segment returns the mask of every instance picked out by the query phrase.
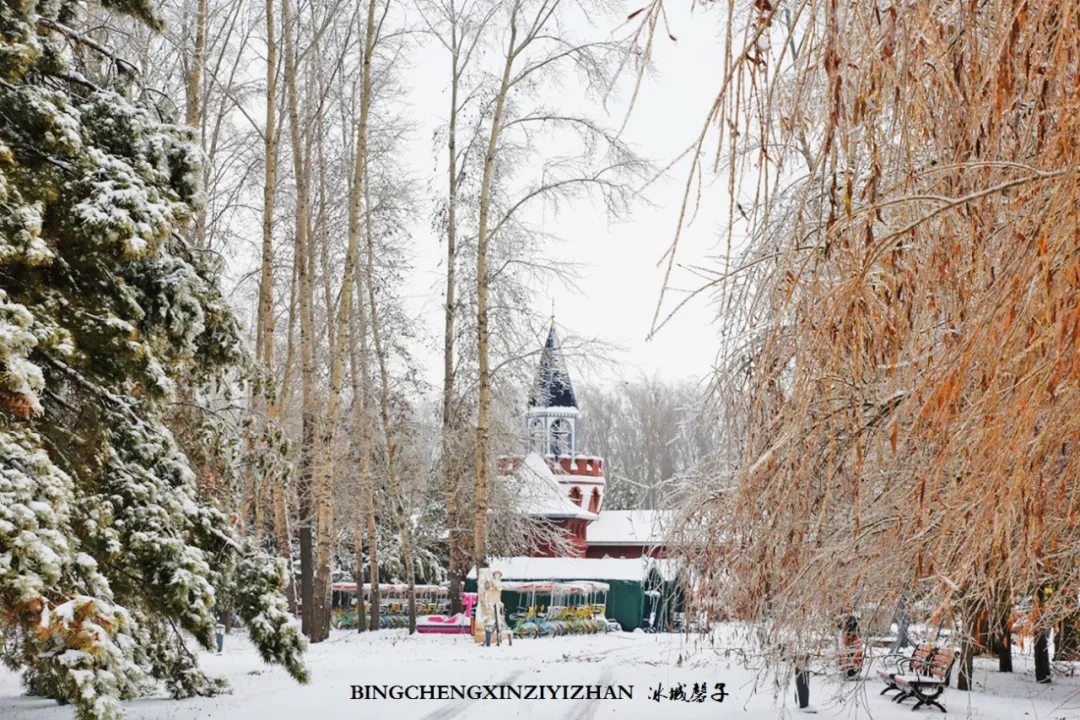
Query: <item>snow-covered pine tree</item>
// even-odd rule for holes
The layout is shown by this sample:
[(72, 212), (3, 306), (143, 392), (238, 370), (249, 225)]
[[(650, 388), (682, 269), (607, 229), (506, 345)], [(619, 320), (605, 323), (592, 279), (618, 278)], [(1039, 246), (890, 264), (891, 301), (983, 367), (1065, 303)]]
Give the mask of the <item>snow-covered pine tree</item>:
[[(0, 4), (0, 604), (0, 654), (9, 665), (25, 668), (31, 690), (73, 703), (80, 718), (121, 718), (120, 700), (137, 695), (153, 677), (166, 678), (176, 695), (218, 691), (220, 686), (202, 676), (184, 644), (184, 632), (210, 647), (217, 587), (224, 587), (223, 569), (236, 569), (234, 603), (266, 660), (283, 664), (297, 680), (307, 680), (301, 657), (305, 644), (281, 594), (286, 581), (284, 566), (242, 547), (224, 515), (198, 495), (193, 471), (162, 419), (181, 376), (204, 378), (222, 374), (241, 359), (236, 323), (218, 291), (213, 274), (176, 230), (188, 222), (197, 204), (198, 156), (187, 130), (167, 124), (125, 95), (131, 69), (71, 26), (79, 21), (77, 3), (28, 1)], [(105, 0), (105, 7), (157, 27), (153, 5), (143, 0)], [(110, 70), (92, 73), (76, 64), (75, 46)]]

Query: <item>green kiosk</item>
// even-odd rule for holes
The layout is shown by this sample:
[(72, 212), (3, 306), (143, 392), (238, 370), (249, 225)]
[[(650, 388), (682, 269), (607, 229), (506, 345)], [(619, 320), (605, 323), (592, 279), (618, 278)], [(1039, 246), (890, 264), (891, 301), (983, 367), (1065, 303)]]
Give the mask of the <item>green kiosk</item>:
[[(624, 631), (643, 629), (673, 630), (676, 613), (682, 612), (683, 601), (680, 578), (671, 561), (652, 558), (610, 559), (513, 557), (491, 559), (491, 570), (501, 573), (502, 581), (510, 581), (503, 593), (503, 601), (508, 617), (527, 610), (528, 593), (522, 592), (520, 583), (531, 581), (566, 584), (587, 580), (607, 586), (605, 617), (618, 622)], [(473, 592), (477, 589), (475, 567), (466, 578), (465, 590)]]

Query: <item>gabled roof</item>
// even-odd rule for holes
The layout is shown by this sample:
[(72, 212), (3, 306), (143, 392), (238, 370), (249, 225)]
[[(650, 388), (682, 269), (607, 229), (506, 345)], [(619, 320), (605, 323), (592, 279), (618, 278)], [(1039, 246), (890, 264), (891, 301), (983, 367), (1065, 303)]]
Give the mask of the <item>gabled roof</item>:
[(672, 511), (656, 510), (637, 510), (625, 511), (616, 510), (599, 512), (598, 519), (589, 525), (586, 530), (586, 537), (588, 545), (657, 545), (664, 544), (671, 529), (673, 515)]
[(529, 407), (555, 407), (578, 408), (576, 397), (558, 339), (555, 326), (553, 322), (544, 347), (533, 389), (529, 399)]
[(597, 514), (588, 512), (571, 501), (566, 493), (566, 487), (560, 483), (543, 457), (535, 452), (530, 452), (525, 457), (513, 475), (519, 482), (520, 494), (522, 505), (521, 509), (526, 515), (556, 519), (571, 518), (593, 520), (597, 518)]

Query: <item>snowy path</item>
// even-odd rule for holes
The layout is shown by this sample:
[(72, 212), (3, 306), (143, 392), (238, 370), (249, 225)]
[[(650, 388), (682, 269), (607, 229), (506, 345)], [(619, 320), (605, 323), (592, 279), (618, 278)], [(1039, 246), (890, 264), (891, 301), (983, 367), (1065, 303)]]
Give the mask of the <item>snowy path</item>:
[[(309, 650), (313, 679), (309, 686), (297, 686), (282, 670), (265, 667), (243, 637), (228, 637), (224, 655), (205, 654), (201, 662), (209, 673), (228, 678), (234, 693), (221, 697), (174, 701), (163, 697), (143, 699), (127, 705), (131, 720), (197, 720), (255, 718), (267, 720), (327, 720), (351, 717), (381, 717), (405, 720), (495, 720), (507, 717), (561, 720), (643, 720), (647, 718), (735, 718), (757, 720), (805, 717), (794, 713), (788, 694), (775, 701), (770, 687), (754, 689), (754, 674), (740, 665), (736, 654), (677, 636), (616, 633), (604, 636), (579, 636), (516, 641), (513, 646), (481, 648), (465, 637), (407, 636), (399, 630), (371, 634), (335, 633), (330, 641)], [(1080, 678), (1057, 678), (1051, 686), (1037, 686), (1032, 680), (1028, 658), (1017, 657), (1017, 674), (1004, 677), (979, 660), (976, 675), (978, 690), (970, 694), (949, 690), (944, 697), (949, 717), (991, 718), (997, 720), (1080, 720)], [(351, 685), (470, 684), (502, 684), (529, 685), (633, 685), (633, 700), (560, 699), (556, 700), (480, 699), (350, 700)], [(882, 685), (874, 678), (857, 694), (854, 688), (817, 675), (812, 682), (812, 700), (820, 711), (816, 718), (886, 720), (943, 717), (936, 709), (911, 713), (911, 703), (899, 707), (877, 694)], [(73, 711), (46, 700), (22, 697), (17, 675), (0, 669), (0, 719), (5, 720), (70, 720)], [(650, 701), (650, 691), (661, 683), (665, 690), (677, 684), (707, 683), (710, 688), (722, 681), (729, 695), (723, 702)], [(850, 694), (843, 705), (830, 700), (841, 687)]]

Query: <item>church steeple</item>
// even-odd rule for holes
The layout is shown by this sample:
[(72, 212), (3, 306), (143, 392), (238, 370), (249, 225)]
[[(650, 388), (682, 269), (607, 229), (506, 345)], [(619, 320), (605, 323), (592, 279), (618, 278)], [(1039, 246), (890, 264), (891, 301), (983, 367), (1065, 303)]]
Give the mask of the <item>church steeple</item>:
[(552, 323), (542, 353), (526, 416), (526, 426), (529, 449), (547, 455), (558, 457), (573, 457), (577, 452), (577, 431), (576, 424), (580, 414), (575, 393), (561, 348), (553, 316)]
[(578, 408), (576, 397), (559, 342), (553, 317), (552, 322), (540, 360), (535, 384), (529, 400), (529, 408), (557, 407), (570, 408)]

